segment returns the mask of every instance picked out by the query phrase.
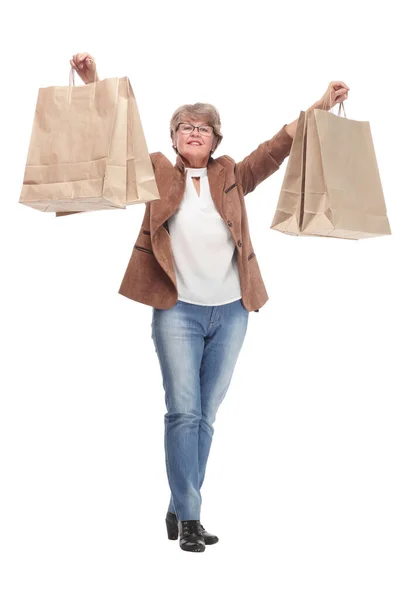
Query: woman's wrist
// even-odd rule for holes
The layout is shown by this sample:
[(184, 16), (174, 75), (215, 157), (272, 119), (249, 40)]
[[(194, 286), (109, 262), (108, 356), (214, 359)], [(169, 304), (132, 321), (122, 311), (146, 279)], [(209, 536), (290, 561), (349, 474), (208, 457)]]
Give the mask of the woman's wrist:
[(312, 109), (316, 109), (323, 110), (323, 106), (321, 100), (319, 100), (310, 107), (307, 111), (308, 112), (314, 110)]

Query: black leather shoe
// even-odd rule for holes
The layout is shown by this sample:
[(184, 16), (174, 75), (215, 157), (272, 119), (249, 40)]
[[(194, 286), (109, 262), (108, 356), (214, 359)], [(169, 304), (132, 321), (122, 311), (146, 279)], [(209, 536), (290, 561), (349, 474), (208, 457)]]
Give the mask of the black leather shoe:
[[(176, 515), (168, 510), (166, 517), (166, 521), (168, 536), (168, 538), (174, 540), (178, 539), (178, 521)], [(204, 537), (205, 545), (209, 545), (217, 543), (220, 539), (215, 535), (208, 533), (200, 523), (199, 525), (203, 539)]]
[(205, 541), (202, 535), (199, 520), (184, 520), (182, 521), (178, 520), (179, 543), (182, 550), (197, 552), (203, 552), (205, 549)]

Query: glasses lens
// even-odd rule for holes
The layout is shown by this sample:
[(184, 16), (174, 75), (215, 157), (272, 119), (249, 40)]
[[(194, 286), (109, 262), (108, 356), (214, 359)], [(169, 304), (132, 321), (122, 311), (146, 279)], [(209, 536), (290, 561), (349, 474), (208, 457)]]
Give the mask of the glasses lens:
[(203, 135), (208, 136), (212, 134), (212, 130), (213, 131), (211, 126), (202, 126), (199, 128), (199, 132)]
[(179, 126), (179, 130), (184, 133), (191, 133), (193, 130), (193, 126), (189, 124), (181, 123)]

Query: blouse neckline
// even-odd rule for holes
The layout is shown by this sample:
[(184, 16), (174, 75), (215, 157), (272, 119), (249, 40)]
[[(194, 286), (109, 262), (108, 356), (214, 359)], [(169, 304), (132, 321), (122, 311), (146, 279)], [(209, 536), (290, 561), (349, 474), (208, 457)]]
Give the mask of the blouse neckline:
[(199, 168), (190, 168), (186, 167), (185, 169), (188, 176), (193, 177), (202, 177), (207, 176), (207, 167)]

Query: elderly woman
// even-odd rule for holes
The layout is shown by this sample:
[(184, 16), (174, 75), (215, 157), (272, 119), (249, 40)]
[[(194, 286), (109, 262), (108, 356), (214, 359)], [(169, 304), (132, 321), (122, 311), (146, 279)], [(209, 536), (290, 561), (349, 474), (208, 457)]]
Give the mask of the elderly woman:
[[(173, 113), (170, 123), (170, 132), (173, 148), (177, 156), (174, 167), (162, 153), (150, 154), (161, 201), (147, 202), (142, 225), (118, 293), (133, 300), (152, 306), (152, 336), (161, 369), (167, 412), (165, 416), (165, 451), (167, 475), (171, 493), (166, 519), (168, 539), (178, 539), (182, 550), (200, 552), (219, 539), (207, 532), (200, 522), (201, 492), (214, 431), (213, 425), (217, 411), (227, 392), (246, 333), (250, 311), (258, 312), (268, 299), (249, 233), (244, 196), (279, 168), (289, 154), (297, 124), (297, 120), (281, 128), (274, 137), (262, 143), (248, 156), (237, 163), (228, 156), (212, 157), (222, 140), (220, 115), (212, 104), (184, 104)], [(325, 95), (308, 109), (318, 108), (327, 110), (347, 98), (349, 88), (342, 82), (331, 82)], [(86, 84), (94, 81), (95, 65), (93, 57), (86, 53), (75, 55), (71, 63)]]

